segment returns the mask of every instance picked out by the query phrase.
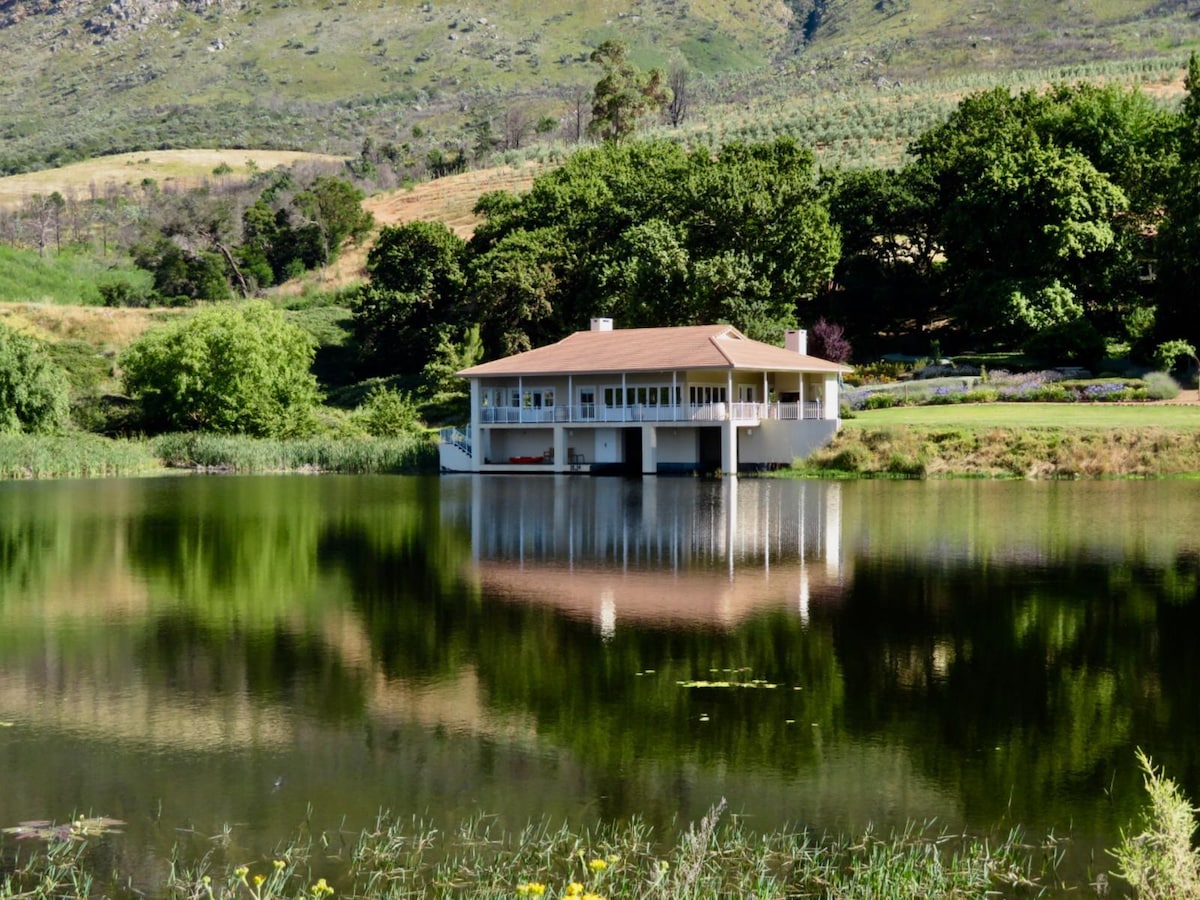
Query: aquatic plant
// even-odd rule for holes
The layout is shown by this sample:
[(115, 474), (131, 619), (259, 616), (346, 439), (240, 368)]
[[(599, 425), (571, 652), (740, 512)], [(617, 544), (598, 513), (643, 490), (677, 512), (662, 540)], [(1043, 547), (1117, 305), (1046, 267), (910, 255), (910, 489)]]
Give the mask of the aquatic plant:
[(1194, 809), (1175, 782), (1154, 766), (1149, 757), (1139, 748), (1136, 756), (1144, 776), (1144, 786), (1149, 798), (1148, 806), (1143, 809), (1141, 831), (1135, 835), (1122, 832), (1121, 844), (1111, 853), (1119, 865), (1118, 876), (1126, 880), (1142, 900), (1163, 900), (1200, 896), (1200, 854), (1192, 847), (1192, 838), (1197, 826)]

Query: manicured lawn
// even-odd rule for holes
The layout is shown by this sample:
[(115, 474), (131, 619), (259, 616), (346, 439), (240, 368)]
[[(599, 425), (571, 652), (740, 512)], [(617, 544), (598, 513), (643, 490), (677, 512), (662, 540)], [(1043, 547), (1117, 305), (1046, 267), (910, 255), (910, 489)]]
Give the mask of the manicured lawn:
[(981, 403), (906, 407), (861, 411), (855, 413), (855, 418), (842, 420), (846, 428), (873, 428), (908, 425), (920, 427), (953, 427), (974, 430), (996, 428), (1086, 428), (1091, 429), (1156, 427), (1173, 430), (1200, 430), (1200, 406), (1145, 404), (1057, 403)]

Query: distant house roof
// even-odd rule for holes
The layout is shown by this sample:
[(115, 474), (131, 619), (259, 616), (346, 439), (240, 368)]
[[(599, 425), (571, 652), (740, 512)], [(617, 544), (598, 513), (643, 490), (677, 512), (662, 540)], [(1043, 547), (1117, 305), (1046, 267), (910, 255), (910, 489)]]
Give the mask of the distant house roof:
[(716, 370), (818, 372), (834, 373), (851, 371), (850, 367), (750, 339), (730, 325), (688, 326), (577, 332), (554, 344), (461, 370), (458, 374), (463, 377), (538, 376), (558, 374), (652, 372), (668, 370)]

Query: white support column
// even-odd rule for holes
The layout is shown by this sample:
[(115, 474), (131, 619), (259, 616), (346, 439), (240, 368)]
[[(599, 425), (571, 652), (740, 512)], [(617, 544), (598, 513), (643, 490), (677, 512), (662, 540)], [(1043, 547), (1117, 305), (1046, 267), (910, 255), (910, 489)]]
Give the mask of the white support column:
[(569, 460), (567, 456), (567, 444), (566, 429), (563, 424), (555, 423), (553, 430), (553, 468), (555, 473), (563, 473), (569, 471)]
[(628, 409), (629, 405), (628, 401), (626, 379), (626, 373), (622, 371), (621, 380), (621, 405), (620, 422), (628, 421)]
[(567, 422), (574, 422), (574, 408), (573, 379), (569, 373), (568, 378), (567, 403)]
[(727, 373), (726, 413), (726, 420), (732, 420), (732, 413), (734, 397), (733, 396), (733, 371), (731, 368)]
[(768, 384), (767, 371), (762, 372), (762, 394), (760, 398), (760, 408), (762, 411), (762, 417), (767, 418), (769, 414), (767, 404), (769, 399), (768, 392)]
[(476, 472), (481, 470), (485, 447), (482, 429), (482, 411), (480, 378), (470, 378), (470, 414), (468, 428), (468, 436), (471, 443), (471, 471)]
[(840, 399), (838, 393), (838, 383), (836, 374), (832, 374), (825, 377), (824, 394), (825, 401), (823, 413), (824, 420), (835, 420), (839, 418), (840, 412)]
[(642, 449), (642, 475), (657, 475), (657, 428), (653, 425), (646, 424), (641, 427)]
[(524, 400), (523, 381), (522, 376), (518, 376), (518, 385), (517, 408), (518, 422), (524, 423), (524, 408), (523, 404)]
[(737, 430), (736, 425), (728, 419), (721, 423), (721, 443), (722, 447), (721, 460), (721, 469), (723, 474), (727, 476), (737, 474)]

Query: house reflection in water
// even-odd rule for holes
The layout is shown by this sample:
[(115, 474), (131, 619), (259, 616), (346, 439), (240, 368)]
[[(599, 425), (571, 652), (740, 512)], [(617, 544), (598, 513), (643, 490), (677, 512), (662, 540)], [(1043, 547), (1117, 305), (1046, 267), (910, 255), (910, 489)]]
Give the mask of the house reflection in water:
[(835, 483), (771, 480), (652, 478), (638, 480), (529, 476), (444, 478), (443, 514), (469, 526), (476, 574), (485, 592), (520, 602), (538, 602), (595, 622), (603, 634), (610, 634), (618, 623), (731, 626), (761, 608), (789, 605), (806, 621), (811, 603), (837, 599), (846, 576), (841, 550), (841, 484)]

